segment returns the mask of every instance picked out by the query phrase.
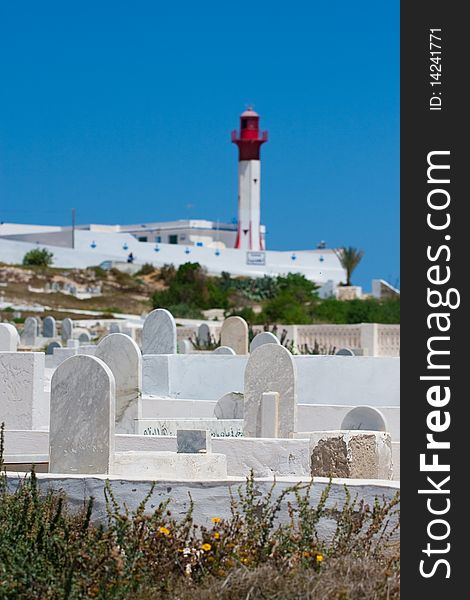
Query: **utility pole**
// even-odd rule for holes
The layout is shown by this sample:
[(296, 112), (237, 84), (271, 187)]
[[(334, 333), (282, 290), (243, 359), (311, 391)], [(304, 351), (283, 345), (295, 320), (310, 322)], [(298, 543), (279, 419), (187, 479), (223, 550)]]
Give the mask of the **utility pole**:
[(71, 210), (72, 222), (72, 249), (76, 248), (75, 247), (75, 220), (76, 212), (75, 208), (72, 208)]

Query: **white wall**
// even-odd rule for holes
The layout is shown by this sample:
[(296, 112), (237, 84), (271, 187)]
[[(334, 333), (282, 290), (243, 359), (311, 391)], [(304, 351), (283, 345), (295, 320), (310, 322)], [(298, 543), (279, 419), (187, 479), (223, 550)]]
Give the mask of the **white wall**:
[(298, 395), (300, 403), (313, 404), (391, 406), (400, 406), (400, 359), (393, 357), (370, 357), (320, 356), (295, 356), (294, 360), (297, 368), (298, 380)]
[[(383, 406), (400, 406), (399, 390), (399, 358), (392, 358), (325, 356), (294, 356), (298, 380), (298, 402), (302, 404), (322, 404), (352, 406), (360, 405)], [(143, 360), (143, 393), (178, 398), (198, 400), (217, 400), (225, 393), (244, 390), (244, 373), (249, 356), (240, 356), (201, 354), (189, 354), (187, 355), (144, 355)]]
[[(232, 497), (238, 498), (237, 490), (241, 486), (244, 490), (245, 478), (237, 478), (229, 481), (211, 482), (184, 482), (166, 481), (157, 483), (147, 505), (148, 512), (152, 505), (157, 506), (167, 497), (171, 497), (170, 508), (173, 515), (184, 515), (189, 508), (190, 496), (194, 504), (193, 519), (199, 525), (210, 526), (212, 517), (230, 518)], [(38, 488), (44, 493), (51, 489), (59, 489), (65, 493), (72, 507), (82, 510), (84, 497), (94, 496), (95, 500), (93, 516), (93, 521), (106, 524), (107, 512), (103, 490), (106, 481), (109, 481), (118, 504), (126, 503), (130, 511), (135, 511), (150, 489), (151, 482), (144, 480), (125, 480), (121, 477), (103, 476), (71, 476), (37, 473)], [(391, 500), (399, 489), (399, 485), (395, 482), (376, 480), (354, 480), (334, 479), (325, 507), (334, 509), (344, 505), (346, 498), (345, 482), (353, 497), (357, 497), (358, 502), (362, 500), (367, 504), (373, 505), (376, 498)], [(317, 505), (321, 495), (328, 483), (327, 478), (315, 478), (315, 484), (311, 487), (310, 502), (312, 507)], [(300, 478), (286, 477), (277, 479), (273, 495), (273, 500), (286, 488), (298, 483)], [(332, 519), (322, 518), (318, 525), (319, 535), (328, 536), (334, 533), (336, 524)], [(273, 478), (256, 479), (256, 489), (265, 496), (273, 486)], [(296, 502), (291, 493), (282, 503), (278, 517), (281, 522), (288, 522), (289, 518), (287, 500)], [(14, 490), (25, 476), (11, 473), (8, 478), (9, 489)], [(395, 521), (396, 517), (392, 517), (391, 526)], [(304, 478), (305, 483), (310, 480)]]
[[(198, 262), (207, 268), (210, 273), (220, 274), (223, 270), (235, 275), (258, 276), (284, 274), (291, 272), (303, 273), (309, 279), (322, 283), (330, 279), (338, 283), (344, 279), (344, 272), (335, 253), (331, 250), (295, 251), (296, 260), (292, 260), (292, 252), (266, 251), (266, 265), (246, 265), (246, 252), (230, 248), (221, 249), (217, 255), (214, 248), (165, 244), (158, 244), (159, 251), (155, 252), (155, 244), (140, 242), (130, 234), (96, 232), (76, 230), (75, 235), (75, 249), (39, 244), (54, 253), (54, 266), (61, 267), (80, 268), (97, 265), (106, 260), (125, 261), (129, 253), (133, 253), (135, 260), (139, 264), (149, 262), (157, 266), (171, 263), (177, 266), (187, 262)], [(0, 238), (0, 254), (4, 262), (20, 264), (26, 251), (39, 247), (33, 243), (14, 241)], [(93, 241), (96, 247), (92, 248)]]

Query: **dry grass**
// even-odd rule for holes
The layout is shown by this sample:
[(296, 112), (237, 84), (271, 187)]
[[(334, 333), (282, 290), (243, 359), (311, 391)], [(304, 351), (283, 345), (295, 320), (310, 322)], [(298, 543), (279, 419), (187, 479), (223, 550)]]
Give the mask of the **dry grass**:
[[(235, 569), (224, 579), (210, 577), (197, 586), (175, 586), (172, 597), (179, 600), (205, 600), (212, 597), (221, 600), (265, 600), (381, 600), (398, 600), (400, 595), (399, 554), (397, 549), (388, 561), (370, 557), (354, 558), (347, 556), (332, 559), (318, 572), (304, 568), (287, 570), (283, 572), (268, 565), (260, 566), (252, 570), (246, 569)], [(141, 598), (146, 600), (152, 598), (159, 598), (157, 590), (148, 590)]]

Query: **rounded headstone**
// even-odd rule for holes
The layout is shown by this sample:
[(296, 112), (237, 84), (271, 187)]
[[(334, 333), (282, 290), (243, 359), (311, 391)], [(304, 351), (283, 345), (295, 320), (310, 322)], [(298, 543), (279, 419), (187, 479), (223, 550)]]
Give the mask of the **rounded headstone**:
[(38, 320), (34, 317), (28, 317), (25, 319), (23, 331), (21, 337), (21, 343), (26, 346), (31, 346), (35, 344), (38, 333), (39, 324)]
[(43, 322), (43, 336), (51, 338), (56, 336), (56, 323), (55, 318), (51, 316), (46, 316)]
[(177, 342), (176, 323), (171, 313), (164, 309), (154, 309), (145, 319), (142, 332), (142, 354), (176, 354), (177, 348)]
[(280, 438), (288, 438), (296, 429), (297, 408), (296, 369), (292, 355), (285, 347), (275, 344), (266, 344), (257, 348), (250, 356), (245, 370), (244, 389), (244, 435), (250, 437), (261, 437), (261, 410), (262, 394), (266, 392), (279, 392), (279, 400), (278, 417), (279, 421), (278, 432)]
[(335, 352), (335, 355), (342, 356), (355, 356), (354, 352), (351, 349), (347, 348), (340, 348), (339, 350)]
[(115, 384), (114, 377), (109, 367), (101, 360), (93, 356), (75, 355), (62, 362), (54, 372), (51, 383), (49, 444), (49, 472), (68, 474), (109, 474), (114, 456), (115, 422)]
[(57, 348), (61, 348), (62, 346), (62, 344), (58, 341), (54, 341), (50, 343), (49, 343), (46, 349), (45, 355), (51, 355), (54, 353), (54, 349)]
[(220, 341), (221, 345), (230, 347), (234, 350), (236, 354), (242, 355), (248, 353), (249, 336), (248, 325), (244, 319), (238, 316), (232, 316), (224, 320), (221, 329)]
[(91, 337), (89, 333), (87, 332), (81, 332), (78, 338), (79, 343), (88, 343), (91, 341)]
[(19, 335), (16, 328), (12, 324), (8, 323), (0, 323), (0, 351), (16, 352), (20, 341)]
[(190, 341), (190, 340), (185, 339), (178, 341), (178, 349), (180, 354), (190, 354), (192, 351), (193, 347)]
[(211, 334), (209, 326), (205, 323), (203, 323), (199, 326), (198, 330), (198, 334), (197, 334), (199, 342), (203, 344), (207, 344), (210, 342), (211, 338)]
[(366, 406), (359, 406), (354, 408), (345, 415), (341, 425), (341, 430), (357, 430), (378, 431), (383, 432), (387, 431), (387, 425), (386, 420), (382, 412), (374, 407)]
[(221, 397), (217, 402), (214, 409), (214, 416), (218, 419), (243, 419), (244, 411), (244, 395), (240, 392), (230, 392)]
[(121, 325), (118, 323), (111, 323), (109, 331), (111, 334), (116, 333), (121, 333)]
[(250, 345), (250, 354), (257, 348), (265, 344), (280, 344), (279, 340), (273, 333), (269, 332), (261, 332), (254, 337)]
[(72, 338), (73, 327), (73, 323), (72, 319), (68, 318), (64, 318), (62, 322), (61, 327), (61, 337), (63, 342), (68, 342), (66, 341)]
[(220, 346), (214, 350), (213, 353), (214, 354), (231, 355), (236, 355), (235, 351), (231, 348), (227, 346)]
[(95, 356), (105, 362), (111, 370), (115, 380), (116, 408), (115, 413), (117, 433), (135, 433), (135, 420), (141, 418), (140, 402), (142, 383), (142, 358), (140, 350), (136, 343), (127, 335), (120, 333), (113, 333), (103, 338), (97, 346)]

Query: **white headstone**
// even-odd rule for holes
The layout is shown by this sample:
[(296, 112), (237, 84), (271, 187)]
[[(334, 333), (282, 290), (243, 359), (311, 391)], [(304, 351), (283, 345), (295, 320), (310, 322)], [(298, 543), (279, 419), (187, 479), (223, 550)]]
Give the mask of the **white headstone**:
[(266, 331), (260, 333), (255, 336), (250, 344), (250, 354), (257, 348), (262, 345), (271, 343), (280, 345), (279, 339), (271, 332)]
[(213, 353), (214, 354), (231, 355), (236, 355), (235, 351), (231, 348), (227, 346), (220, 346), (214, 350)]
[(193, 348), (192, 344), (191, 344), (190, 340), (185, 339), (178, 341), (178, 345), (179, 353), (182, 354), (189, 354), (192, 352)]
[(38, 320), (34, 317), (27, 317), (24, 323), (24, 328), (22, 333), (21, 340), (22, 345), (27, 346), (35, 346), (38, 329)]
[(72, 348), (77, 349), (79, 346), (79, 340), (75, 339), (68, 339), (66, 345), (67, 348)]
[(244, 406), (244, 434), (248, 437), (261, 437), (262, 429), (262, 416), (261, 412), (262, 396), (263, 392), (279, 392), (279, 421), (278, 432), (280, 438), (288, 438), (296, 429), (297, 405), (296, 374), (296, 367), (291, 353), (281, 345), (271, 344), (266, 344), (257, 348), (251, 355), (248, 361), (245, 373)]
[(62, 340), (64, 343), (68, 340), (72, 338), (73, 327), (73, 323), (72, 319), (68, 318), (64, 318), (62, 322), (61, 329), (61, 336)]
[(221, 340), (220, 342), (222, 346), (229, 346), (234, 350), (236, 354), (248, 354), (248, 345), (249, 339), (248, 326), (245, 320), (238, 316), (233, 316), (224, 320), (221, 329)]
[(174, 319), (170, 312), (164, 309), (154, 309), (146, 318), (143, 326), (142, 337), (142, 354), (176, 354), (177, 348), (177, 343), (176, 324)]
[(16, 352), (20, 341), (18, 333), (16, 327), (15, 327), (9, 323), (0, 323), (0, 351)]
[(49, 472), (69, 474), (108, 474), (111, 470), (114, 457), (115, 385), (113, 374), (107, 365), (98, 358), (85, 355), (75, 355), (58, 366), (52, 377), (51, 386), (49, 445)]
[(244, 409), (244, 400), (243, 393), (239, 392), (230, 392), (221, 397), (217, 402), (214, 409), (214, 416), (218, 419), (243, 419)]
[(114, 333), (103, 338), (96, 348), (95, 356), (106, 363), (114, 375), (115, 383), (116, 406), (115, 410), (116, 428), (116, 433), (135, 433), (136, 420), (141, 418), (142, 362), (141, 353), (136, 343), (127, 335), (120, 333)]
[(118, 323), (111, 323), (109, 330), (110, 333), (121, 333), (121, 325)]
[(275, 392), (266, 392), (262, 394), (261, 407), (261, 437), (266, 438), (277, 438), (279, 430), (279, 393)]
[(44, 320), (43, 325), (43, 336), (46, 337), (51, 338), (56, 337), (56, 323), (55, 318), (51, 316), (47, 316)]
[(344, 418), (341, 425), (341, 430), (357, 430), (378, 431), (383, 432), (387, 431), (387, 425), (386, 420), (382, 412), (374, 407), (366, 406), (358, 406), (349, 411)]

